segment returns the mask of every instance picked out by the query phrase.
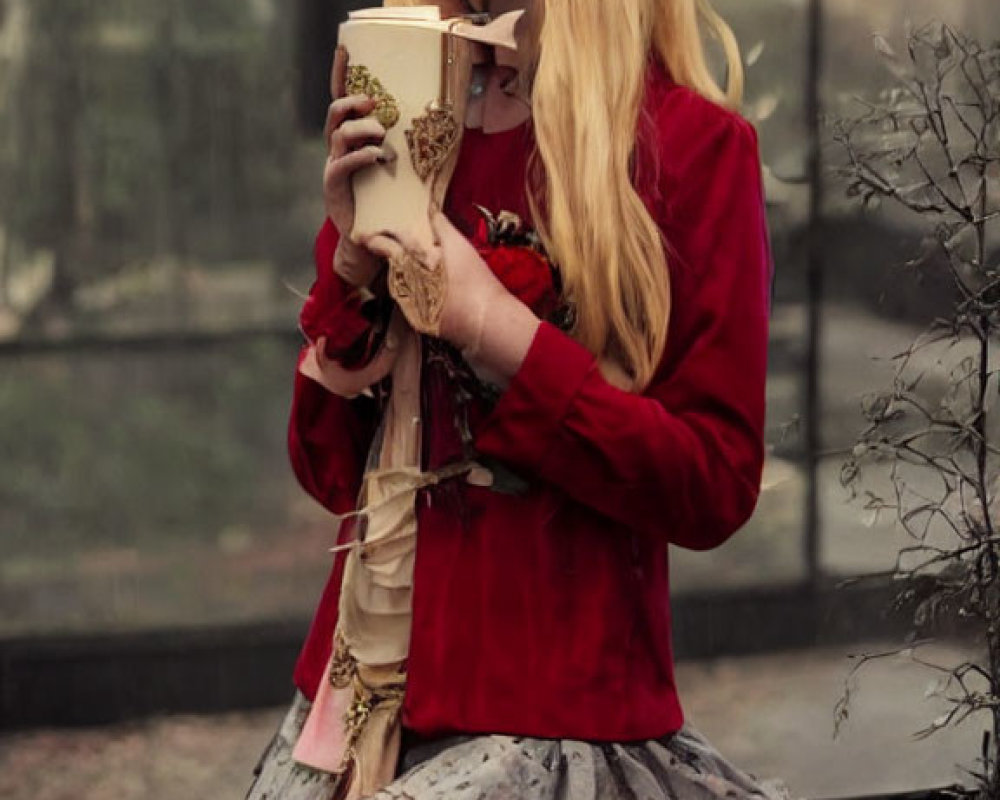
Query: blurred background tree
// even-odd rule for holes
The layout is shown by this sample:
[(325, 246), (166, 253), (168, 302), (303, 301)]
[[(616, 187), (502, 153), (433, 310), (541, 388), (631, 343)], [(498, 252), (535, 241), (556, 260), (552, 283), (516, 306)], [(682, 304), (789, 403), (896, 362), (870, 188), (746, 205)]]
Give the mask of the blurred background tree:
[[(187, 266), (258, 261), (287, 265), (291, 251), (301, 257), (302, 247), (288, 247), (299, 232), (289, 211), (296, 186), (289, 180), (297, 144), (289, 17), (268, 0), (217, 0), (209, 4), (192, 0), (31, 0), (11, 0), (18, 9), (24, 40), (3, 130), (4, 220), (8, 229), (7, 248), (31, 252), (43, 248), (51, 254), (51, 276), (29, 319), (43, 328), (77, 310), (78, 291), (131, 268), (152, 268), (167, 275), (176, 312), (183, 313), (183, 284)], [(3, 273), (5, 285), (11, 277), (10, 254)]]
[[(864, 402), (865, 427), (843, 468), (843, 484), (864, 497), (864, 507), (874, 518), (891, 516), (909, 539), (886, 574), (900, 585), (896, 604), (914, 608), (912, 641), (948, 613), (971, 620), (984, 651), (956, 667), (919, 660), (942, 677), (935, 690), (951, 707), (920, 733), (928, 735), (972, 717), (988, 717), (992, 736), (985, 734), (981, 760), (974, 771), (986, 797), (1000, 797), (1000, 589), (1000, 538), (997, 534), (998, 446), (995, 396), (997, 390), (996, 345), (1000, 308), (1000, 259), (994, 243), (1000, 220), (1000, 45), (980, 42), (968, 34), (939, 23), (909, 31), (901, 56), (881, 37), (874, 41), (895, 81), (876, 97), (861, 100), (861, 112), (833, 124), (833, 136), (845, 153), (838, 167), (848, 194), (868, 206), (886, 203), (907, 215), (924, 230), (923, 245), (906, 264), (910, 278), (937, 271), (940, 283), (949, 285), (950, 310), (933, 319), (914, 341), (894, 356), (895, 370), (891, 387), (873, 391)], [(942, 396), (925, 384), (931, 364), (948, 369), (948, 388)], [(890, 488), (871, 481), (864, 468), (889, 471)], [(839, 711), (846, 713), (846, 696)]]

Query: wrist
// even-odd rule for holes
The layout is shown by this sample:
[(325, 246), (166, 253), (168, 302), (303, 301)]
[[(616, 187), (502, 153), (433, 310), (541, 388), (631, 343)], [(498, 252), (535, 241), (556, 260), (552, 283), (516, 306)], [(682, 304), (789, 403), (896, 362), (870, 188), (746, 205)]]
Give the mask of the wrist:
[(518, 371), (525, 358), (541, 322), (528, 306), (509, 293), (504, 292), (489, 303), (481, 304), (474, 325), (459, 346), (466, 360), (483, 366), (505, 386)]

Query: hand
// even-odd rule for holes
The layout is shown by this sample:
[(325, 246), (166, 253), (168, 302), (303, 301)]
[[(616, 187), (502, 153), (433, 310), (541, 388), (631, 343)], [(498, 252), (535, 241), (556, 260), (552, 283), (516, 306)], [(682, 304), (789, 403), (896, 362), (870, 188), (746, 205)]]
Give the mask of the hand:
[(381, 146), (386, 131), (375, 118), (367, 116), (375, 107), (375, 101), (363, 95), (344, 96), (347, 67), (347, 51), (342, 47), (337, 47), (331, 74), (331, 93), (334, 99), (328, 110), (324, 133), (328, 153), (323, 176), (324, 202), (327, 215), (341, 234), (334, 260), (334, 269), (346, 281), (354, 286), (368, 286), (377, 274), (381, 265), (367, 250), (351, 241), (349, 236), (354, 224), (355, 208), (351, 177), (356, 170), (378, 163), (389, 161), (393, 156)]
[(430, 252), (424, 252), (416, 242), (384, 234), (373, 237), (364, 243), (372, 252), (389, 259), (397, 258), (408, 251), (426, 264), (444, 266), (445, 298), (440, 318), (438, 334), (459, 348), (468, 362), (485, 367), (495, 381), (503, 385), (518, 369), (529, 348), (540, 321), (527, 306), (510, 293), (496, 277), (472, 245), (442, 213), (435, 213), (431, 221), (438, 244)]
[(369, 363), (357, 370), (347, 369), (326, 356), (326, 337), (318, 337), (317, 341), (309, 347), (299, 367), (299, 372), (323, 386), (330, 392), (346, 398), (355, 397), (390, 373), (398, 357), (401, 338), (405, 333), (405, 327), (402, 322), (402, 317), (397, 311), (391, 318), (389, 329), (381, 346)]
[(519, 302), (496, 277), (468, 239), (461, 233), (443, 213), (438, 212), (433, 215), (431, 222), (438, 244), (437, 250), (444, 263), (447, 287), (446, 298), (441, 320), (441, 336), (472, 356), (476, 355), (480, 348), (484, 324), (489, 309), (506, 303)]

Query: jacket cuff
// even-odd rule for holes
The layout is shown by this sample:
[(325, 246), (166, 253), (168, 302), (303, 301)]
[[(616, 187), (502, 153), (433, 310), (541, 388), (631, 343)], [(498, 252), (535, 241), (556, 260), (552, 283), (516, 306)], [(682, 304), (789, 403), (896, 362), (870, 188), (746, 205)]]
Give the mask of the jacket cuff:
[(371, 358), (377, 348), (379, 329), (373, 323), (381, 317), (384, 310), (372, 301), (372, 295), (352, 286), (334, 271), (333, 265), (339, 234), (328, 218), (317, 236), (315, 248), (316, 279), (300, 314), (299, 320), (302, 331), (312, 344), (321, 337), (326, 337), (326, 356), (346, 368), (360, 368)]
[(538, 328), (523, 362), (492, 411), (482, 422), (476, 437), (475, 446), (480, 453), (500, 460), (513, 467), (525, 469), (543, 477), (549, 452), (559, 440), (561, 426), (578, 392), (597, 365), (594, 354), (550, 323), (543, 321)]

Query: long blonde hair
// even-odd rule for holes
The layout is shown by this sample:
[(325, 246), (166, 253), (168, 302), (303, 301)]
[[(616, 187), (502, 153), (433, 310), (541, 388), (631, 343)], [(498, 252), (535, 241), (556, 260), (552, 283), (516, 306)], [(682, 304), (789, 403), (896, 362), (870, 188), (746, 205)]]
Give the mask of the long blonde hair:
[[(574, 336), (598, 357), (620, 363), (635, 391), (648, 385), (664, 351), (671, 306), (670, 281), (662, 235), (632, 183), (632, 168), (649, 55), (657, 53), (677, 83), (686, 85), (712, 101), (731, 107), (739, 105), (744, 82), (738, 47), (730, 29), (704, 0), (543, 0), (540, 10), (531, 94), (535, 136), (542, 167), (540, 185), (531, 187), (532, 215), (546, 249), (560, 269), (564, 290), (575, 311)], [(725, 90), (716, 82), (708, 65), (701, 37), (702, 25), (718, 39), (729, 68)]]
[[(735, 35), (706, 0), (533, 0), (520, 34), (522, 83), (530, 89), (539, 165), (538, 177), (528, 188), (532, 214), (546, 250), (560, 269), (564, 291), (575, 312), (573, 335), (619, 377), (615, 382), (637, 391), (647, 387), (664, 352), (671, 307), (670, 280), (662, 234), (634, 187), (631, 174), (649, 55), (657, 55), (677, 82), (720, 104), (734, 108), (741, 102), (744, 76)], [(703, 31), (717, 39), (728, 67), (725, 88), (712, 75), (702, 41)], [(487, 0), (437, 0), (447, 13), (457, 13), (461, 5), (482, 10)], [(386, 5), (416, 5), (428, 0), (384, 0)]]

